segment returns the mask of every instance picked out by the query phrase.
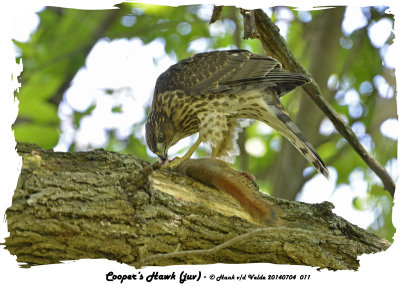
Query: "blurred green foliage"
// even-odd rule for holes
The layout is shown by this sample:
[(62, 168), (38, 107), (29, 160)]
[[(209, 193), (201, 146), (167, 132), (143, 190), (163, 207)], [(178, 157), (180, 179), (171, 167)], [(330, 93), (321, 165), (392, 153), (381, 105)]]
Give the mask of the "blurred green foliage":
[[(22, 88), (17, 96), (20, 102), (18, 119), (13, 127), (17, 141), (33, 142), (45, 148), (56, 147), (60, 133), (60, 121), (57, 111), (65, 93), (71, 85), (76, 73), (83, 67), (90, 51), (100, 39), (138, 38), (145, 44), (159, 39), (164, 45), (165, 53), (178, 60), (190, 56), (189, 46), (196, 40), (203, 39), (206, 43), (206, 50), (237, 48), (244, 48), (256, 53), (264, 53), (258, 40), (241, 40), (243, 28), (240, 10), (233, 7), (224, 7), (220, 20), (215, 25), (225, 28), (221, 33), (210, 32), (209, 15), (203, 5), (173, 7), (139, 4), (121, 4), (118, 9), (107, 11), (88, 11), (48, 7), (39, 13), (40, 24), (27, 43), (14, 41), (20, 52), (25, 67), (21, 77)], [(341, 40), (345, 44), (335, 43), (338, 52), (330, 79), (333, 83), (328, 89), (331, 94), (331, 104), (348, 122), (350, 126), (361, 128), (359, 138), (371, 143), (372, 154), (384, 165), (397, 156), (397, 141), (383, 136), (379, 128), (386, 118), (396, 117), (395, 98), (380, 96), (373, 79), (378, 75), (382, 76), (390, 86), (394, 89), (394, 70), (382, 65), (381, 50), (373, 46), (368, 35), (368, 27), (383, 18), (393, 19), (392, 15), (385, 14), (382, 8), (363, 7), (368, 22), (366, 26), (356, 30), (348, 36), (343, 34)], [(354, 170), (361, 170), (368, 185), (368, 198), (356, 198), (353, 202), (355, 209), (375, 208), (378, 217), (369, 229), (390, 241), (395, 230), (391, 222), (392, 198), (382, 189), (382, 185), (368, 169), (362, 160), (337, 132), (333, 131), (328, 134), (318, 134), (321, 139), (315, 147), (327, 164), (337, 171), (336, 185), (351, 184), (349, 177)], [(247, 171), (256, 174), (260, 188), (267, 191), (273, 187), (270, 181), (264, 179), (262, 174), (279, 163), (282, 137), (274, 131), (261, 135), (257, 125), (252, 125), (245, 130), (246, 141), (256, 138), (266, 147), (264, 156), (253, 156), (242, 151), (241, 160), (246, 159)], [(291, 11), (293, 17), (289, 19), (278, 18), (281, 7), (275, 7), (272, 11), (272, 20), (284, 23), (288, 28), (286, 38), (289, 46), (305, 68), (309, 67), (312, 59), (308, 53), (310, 46), (314, 44), (312, 35), (306, 36), (309, 26), (317, 15), (324, 15), (324, 10), (309, 12), (309, 21), (302, 21), (298, 11)], [(108, 141), (102, 148), (134, 155), (145, 160), (151, 160), (143, 139), (139, 134), (144, 123), (145, 118), (134, 124), (130, 135), (121, 139), (112, 128), (107, 130)], [(282, 99), (292, 117), (296, 118), (301, 94), (292, 93)], [(97, 105), (93, 104), (83, 111), (74, 110), (72, 123), (74, 130), (79, 130), (83, 118), (91, 115)], [(346, 93), (353, 90), (359, 95), (359, 114), (352, 112), (353, 106), (346, 101)], [(114, 106), (110, 109), (115, 113), (123, 113), (123, 106)], [(304, 174), (304, 183), (313, 178), (314, 174)], [(208, 155), (204, 149), (198, 149), (197, 154), (203, 156)], [(104, 96), (113, 96), (114, 90), (106, 90)], [(68, 150), (74, 151), (76, 144), (74, 140)], [(238, 159), (235, 165), (238, 169), (241, 163)], [(392, 42), (392, 36), (387, 43)]]

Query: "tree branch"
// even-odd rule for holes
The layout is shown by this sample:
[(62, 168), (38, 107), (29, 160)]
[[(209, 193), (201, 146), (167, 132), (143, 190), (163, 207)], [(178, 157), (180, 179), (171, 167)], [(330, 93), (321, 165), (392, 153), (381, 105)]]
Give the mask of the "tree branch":
[(255, 25), (255, 23), (254, 10), (248, 10), (242, 9), (240, 10), (243, 17), (243, 27), (244, 25), (243, 39), (255, 39), (260, 37), (260, 36)]
[(209, 22), (209, 24), (213, 24), (214, 23), (220, 18), (222, 12), (222, 8), (225, 6), (220, 6), (214, 5), (213, 12), (211, 18)]
[[(377, 175), (382, 180), (384, 187), (394, 197), (395, 185), (392, 179), (385, 169), (380, 164), (364, 147), (359, 141), (357, 137), (352, 130), (338, 114), (325, 98), (321, 96), (320, 88), (314, 79), (312, 82), (303, 86), (303, 88), (306, 92), (323, 112), (324, 112), (334, 125), (340, 134), (343, 136), (366, 163)], [(267, 54), (275, 58), (281, 62), (284, 67), (290, 70), (305, 74), (311, 78), (313, 77), (305, 71), (301, 65), (297, 61), (282, 37), (279, 33), (279, 30), (269, 18), (261, 9), (254, 10), (254, 13), (256, 26), (260, 36), (259, 38)]]
[(228, 194), (206, 186), (184, 175), (166, 170), (153, 170), (150, 164), (128, 155), (98, 150), (90, 152), (60, 153), (41, 149), (31, 144), (18, 144), (18, 152), (24, 158), (21, 173), (12, 201), (12, 205), (6, 212), (9, 234), (5, 243), (7, 250), (27, 266), (57, 263), (61, 261), (88, 258), (106, 258), (138, 267), (151, 265), (269, 262), (280, 264), (299, 264), (332, 269), (357, 269), (359, 265), (358, 256), (364, 253), (373, 253), (387, 249), (391, 243), (353, 225), (332, 213), (333, 204), (325, 202), (315, 205), (276, 199), (260, 194), (261, 201), (274, 208), (278, 216), (277, 226), (268, 228), (255, 222), (249, 214)]

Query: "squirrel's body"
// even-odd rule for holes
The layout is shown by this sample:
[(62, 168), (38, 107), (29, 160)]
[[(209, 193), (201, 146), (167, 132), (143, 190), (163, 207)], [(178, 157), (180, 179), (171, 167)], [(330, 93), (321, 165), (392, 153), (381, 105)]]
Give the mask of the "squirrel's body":
[(278, 217), (274, 207), (267, 202), (259, 191), (253, 177), (249, 174), (245, 172), (235, 170), (226, 163), (220, 160), (209, 158), (203, 158), (199, 159), (191, 159), (183, 162), (178, 168), (179, 171), (205, 184), (226, 192), (236, 199), (245, 210), (255, 219), (261, 223), (272, 226), (277, 224)]

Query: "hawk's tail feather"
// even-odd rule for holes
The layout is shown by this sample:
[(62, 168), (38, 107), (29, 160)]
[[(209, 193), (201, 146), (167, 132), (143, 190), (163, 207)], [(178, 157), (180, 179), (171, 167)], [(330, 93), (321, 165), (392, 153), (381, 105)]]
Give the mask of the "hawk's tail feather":
[(290, 118), (285, 111), (283, 107), (279, 102), (278, 98), (271, 95), (269, 97), (267, 94), (266, 102), (266, 106), (267, 112), (264, 116), (264, 122), (274, 128), (291, 142), (307, 160), (307, 161), (311, 163), (315, 169), (329, 179), (329, 172), (326, 166), (319, 155), (317, 153), (313, 146), (309, 143), (300, 130)]
[(284, 123), (288, 130), (285, 132), (281, 130), (282, 135), (284, 135), (301, 154), (306, 158), (308, 162), (312, 164), (314, 168), (328, 179), (329, 179), (329, 172), (325, 164), (312, 145), (306, 139), (302, 133), (294, 123), (290, 120), (289, 122), (284, 122)]
[(314, 168), (318, 171), (325, 177), (330, 180), (329, 172), (325, 164), (321, 158), (310, 143), (308, 142), (304, 142), (308, 147), (307, 151), (303, 150), (299, 150), (308, 161), (312, 164)]

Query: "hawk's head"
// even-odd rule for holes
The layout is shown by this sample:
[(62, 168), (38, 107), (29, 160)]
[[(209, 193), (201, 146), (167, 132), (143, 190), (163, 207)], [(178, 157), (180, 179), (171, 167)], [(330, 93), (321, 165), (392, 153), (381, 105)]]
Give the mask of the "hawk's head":
[[(180, 140), (176, 138), (176, 131), (175, 127), (172, 123), (167, 121), (162, 118), (162, 114), (156, 114), (150, 111), (146, 124), (146, 138), (147, 144), (151, 151), (160, 157), (164, 161), (168, 159), (168, 149), (176, 143), (176, 142)], [(156, 117), (161, 116), (160, 119)]]

